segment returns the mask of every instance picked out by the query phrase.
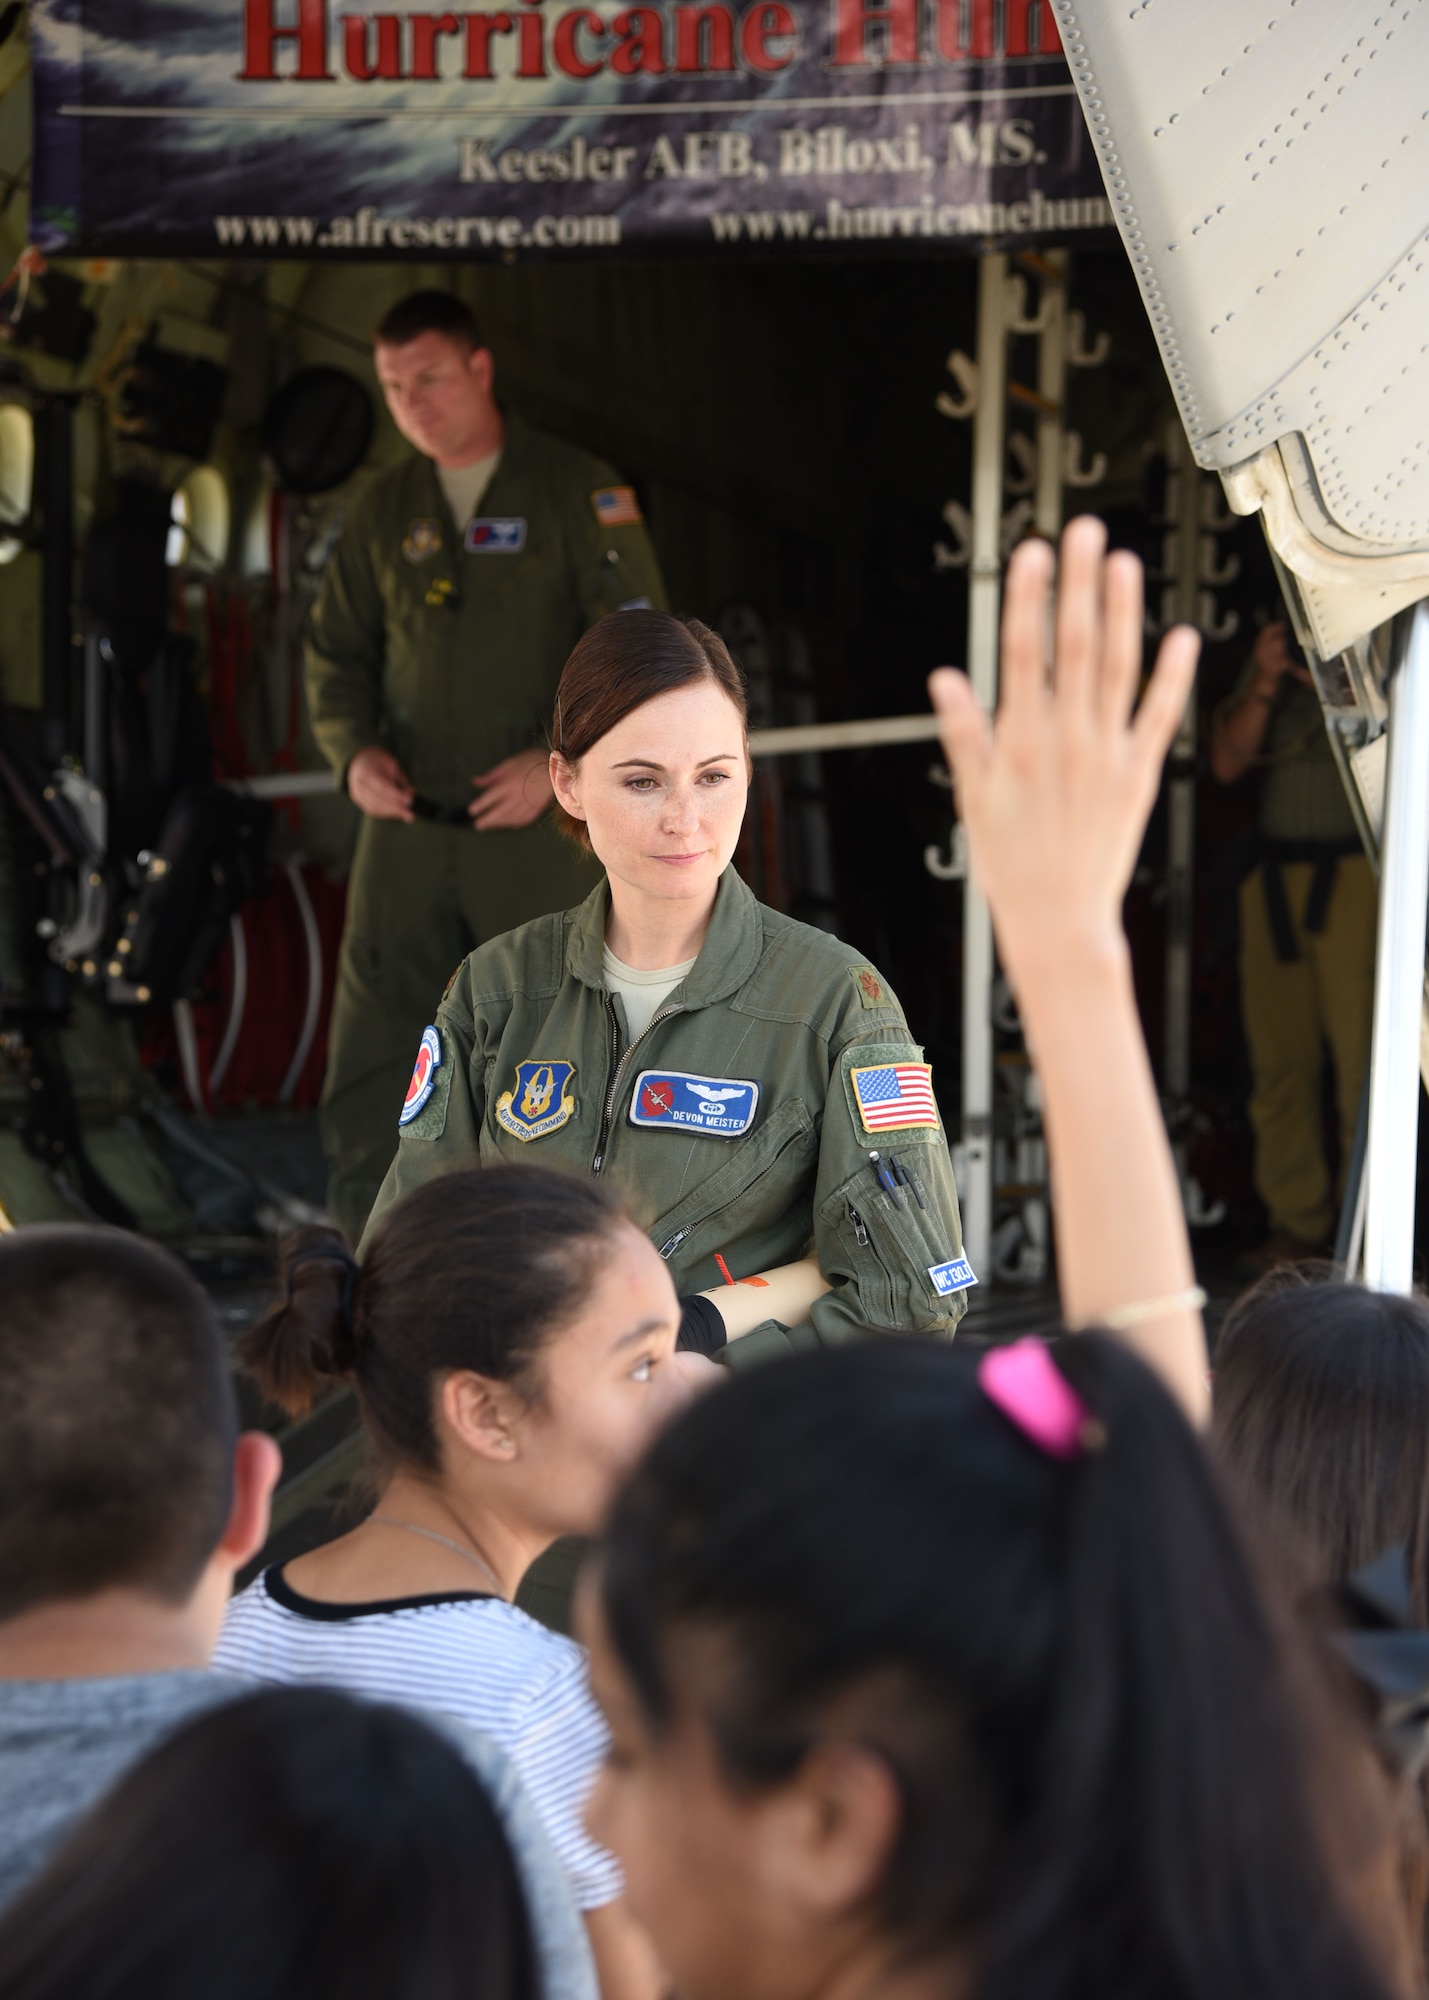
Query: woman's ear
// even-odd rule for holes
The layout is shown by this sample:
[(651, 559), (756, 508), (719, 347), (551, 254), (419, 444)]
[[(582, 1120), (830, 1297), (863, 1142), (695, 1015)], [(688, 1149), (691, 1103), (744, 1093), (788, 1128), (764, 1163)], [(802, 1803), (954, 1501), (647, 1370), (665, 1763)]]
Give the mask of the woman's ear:
[(778, 1829), (767, 1827), (763, 1852), (779, 1873), (781, 1891), (791, 1907), (813, 1920), (825, 1922), (847, 1915), (874, 1896), (890, 1864), (902, 1824), (902, 1802), (896, 1776), (880, 1754), (853, 1741), (837, 1739), (817, 1744), (805, 1758), (796, 1775), (776, 1794)]
[(515, 1428), (520, 1405), (509, 1385), (483, 1376), (473, 1371), (463, 1370), (451, 1372), (440, 1385), (439, 1408), (443, 1426), (466, 1452), (499, 1463), (512, 1463), (518, 1455)]
[(585, 811), (580, 803), (577, 789), (578, 779), (578, 770), (569, 764), (560, 752), (554, 751), (550, 754), (549, 767), (552, 786), (559, 805), (570, 816), (583, 822), (586, 818)]

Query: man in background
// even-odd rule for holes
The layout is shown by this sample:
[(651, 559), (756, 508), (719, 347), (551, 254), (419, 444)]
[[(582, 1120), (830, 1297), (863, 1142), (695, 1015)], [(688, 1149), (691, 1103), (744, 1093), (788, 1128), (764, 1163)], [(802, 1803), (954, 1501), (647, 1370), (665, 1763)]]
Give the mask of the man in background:
[(1311, 673), (1291, 652), (1289, 628), (1283, 620), (1263, 627), (1239, 684), (1214, 721), (1209, 758), (1214, 777), (1227, 785), (1263, 768), (1257, 864), (1241, 887), (1241, 1007), (1253, 1075), (1249, 1112), (1255, 1136), (1255, 1180), (1269, 1215), (1269, 1235), (1248, 1261), (1256, 1270), (1326, 1252), (1333, 1244), (1338, 1194), (1328, 1155), (1322, 1102), (1326, 1053), (1333, 1067), (1341, 1184), (1352, 1150), (1370, 1048), (1376, 929), (1376, 888), (1328, 735)]
[(493, 360), (470, 309), (448, 292), (423, 291), (399, 301), (373, 332), (376, 371), (395, 424), (416, 454), (372, 483), (354, 506), (328, 569), (310, 627), (306, 679), (314, 737), (364, 816), (353, 863), (321, 1111), (332, 1214), (355, 1244), (396, 1146), (398, 1118), (420, 1039), (452, 970), (476, 945), (529, 919), (580, 901), (596, 880), (594, 867), (551, 826), (546, 734), (560, 669), (581, 632), (610, 610), (664, 604), (663, 586), (635, 493), (608, 464), (502, 410), (493, 394)]

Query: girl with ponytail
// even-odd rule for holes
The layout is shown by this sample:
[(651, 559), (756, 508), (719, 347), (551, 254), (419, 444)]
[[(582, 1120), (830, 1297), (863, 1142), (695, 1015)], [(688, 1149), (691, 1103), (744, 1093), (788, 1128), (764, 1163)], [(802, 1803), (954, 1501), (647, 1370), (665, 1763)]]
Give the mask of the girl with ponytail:
[(1265, 1605), (1196, 1432), (1207, 1416), (1206, 1352), (1180, 1198), (1137, 1015), (1119, 909), (1195, 664), (1194, 634), (1170, 634), (1133, 722), (1143, 634), (1139, 565), (1105, 554), (1101, 524), (1082, 520), (1063, 536), (1053, 661), (1047, 659), (1051, 549), (1024, 543), (1009, 565), (996, 733), (955, 674), (931, 682), (972, 854), (1041, 1077), (1056, 1189), (1059, 1275), (1067, 1323), (1115, 1329), (976, 1353), (896, 1339), (801, 1358), (742, 1378), (686, 1413), (653, 1446), (618, 1500), (579, 1608), (612, 1746), (587, 1817), (624, 1864), (628, 1896), (685, 2000), (1379, 2000), (1407, 1987), (1409, 1958), (1384, 1807), (1369, 1753)]
[(270, 1682), (324, 1684), (441, 1710), (500, 1742), (517, 1766), (584, 1913), (604, 2000), (654, 2000), (657, 1976), (646, 1945), (624, 1914), (617, 1863), (585, 1830), (581, 1812), (605, 1743), (579, 1646), (528, 1617), (511, 1602), (529, 1564), (559, 1536), (591, 1534), (603, 1518), (613, 1489), (663, 1415), (669, 1378), (712, 1365), (692, 1355), (673, 1360), (680, 1311), (666, 1265), (603, 1186), (532, 1165), (451, 1173), (416, 1191), (385, 1215), (359, 1268), (335, 1231), (305, 1230), (286, 1246), (283, 1299), (243, 1337), (241, 1357), (267, 1396), (295, 1415), (339, 1383), (354, 1387), (377, 1468), (379, 1497), (374, 1511), (349, 1534), (263, 1574), (230, 1604), (216, 1658), (226, 1669)]

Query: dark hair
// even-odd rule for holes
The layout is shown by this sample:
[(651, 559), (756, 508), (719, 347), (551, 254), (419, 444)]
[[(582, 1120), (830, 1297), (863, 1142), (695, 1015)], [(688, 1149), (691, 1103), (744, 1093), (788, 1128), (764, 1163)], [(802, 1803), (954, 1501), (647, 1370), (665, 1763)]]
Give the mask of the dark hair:
[(444, 1371), (467, 1370), (512, 1384), (534, 1401), (539, 1392), (541, 1352), (555, 1331), (578, 1312), (604, 1247), (617, 1229), (633, 1225), (620, 1202), (599, 1183), (532, 1164), (452, 1172), (412, 1192), (382, 1218), (358, 1275), (342, 1238), (333, 1230), (303, 1229), (284, 1244), (285, 1296), (239, 1340), (239, 1355), (266, 1395), (295, 1415), (307, 1410), (320, 1388), (342, 1380), (355, 1383), (368, 1432), (381, 1460), (437, 1470), (440, 1456), (433, 1420), (433, 1384)]
[(1197, 1440), (1152, 1374), (1113, 1341), (1081, 1335), (1054, 1344), (1055, 1361), (1105, 1429), (1105, 1446), (1069, 1464), (1045, 1456), (981, 1394), (970, 1353), (892, 1338), (753, 1370), (691, 1408), (659, 1438), (615, 1506), (598, 1578), (609, 1637), (655, 1731), (676, 1709), (672, 1649), (684, 1634), (716, 1645), (678, 1653), (727, 1771), (742, 1783), (773, 1784), (797, 1768), (834, 1704), (897, 1774), (905, 1813), (880, 1897), (886, 1935), (911, 1956), (969, 1952), (979, 2000), (1253, 1999), (1384, 1994), (1327, 1860), (1329, 1836), (1354, 1824), (1386, 1879), (1376, 1915), (1396, 1916), (1378, 1809), (1358, 1820), (1353, 1786), (1335, 1793), (1336, 1826), (1316, 1785), (1336, 1737), (1312, 1749), (1292, 1666), (1274, 1634)]
[(468, 351), (476, 351), (486, 344), (474, 312), (463, 300), (450, 292), (434, 289), (423, 289), (406, 295), (386, 311), (372, 331), (372, 345), (403, 346), (427, 332), (437, 332)]
[(0, 1619), (43, 1602), (127, 1586), (179, 1603), (192, 1591), (222, 1536), (231, 1504), (237, 1408), (228, 1357), (207, 1299), (187, 1270), (167, 1251), (117, 1229), (40, 1224), (0, 1239)]
[(1429, 1623), (1429, 1305), (1420, 1299), (1381, 1293), (1333, 1278), (1334, 1266), (1315, 1263), (1272, 1272), (1231, 1307), (1216, 1347), (1213, 1428), (1223, 1462), (1268, 1529), (1269, 1555), (1291, 1589), (1342, 1580), (1397, 1542), (1407, 1548), (1417, 1616)]
[[(719, 634), (695, 618), (651, 610), (626, 610), (610, 613), (585, 632), (566, 661), (558, 687), (551, 734), (552, 747), (571, 767), (627, 716), (651, 700), (704, 679), (713, 680), (737, 708), (742, 726), (747, 726), (747, 700), (743, 675)], [(556, 806), (555, 813), (560, 829), (588, 851), (591, 845), (585, 824)]]
[(0, 1921), (0, 1993), (13, 2000), (345, 2000), (534, 2000), (533, 1953), (522, 1887), (500, 1822), (477, 1776), (449, 1741), (413, 1714), (327, 1691), (284, 1689), (225, 1704), (175, 1733), (124, 1777)]

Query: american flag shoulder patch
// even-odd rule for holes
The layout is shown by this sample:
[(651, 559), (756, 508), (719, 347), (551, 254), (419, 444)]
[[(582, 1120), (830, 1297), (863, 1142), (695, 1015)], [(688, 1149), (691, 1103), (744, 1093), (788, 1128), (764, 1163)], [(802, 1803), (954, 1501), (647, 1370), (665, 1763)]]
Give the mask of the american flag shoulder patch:
[(634, 488), (627, 485), (597, 489), (590, 494), (591, 502), (598, 521), (604, 527), (642, 524), (643, 517)]
[(895, 1061), (849, 1069), (849, 1083), (864, 1131), (869, 1133), (921, 1127), (939, 1129), (939, 1117), (933, 1090), (931, 1065), (921, 1062)]

